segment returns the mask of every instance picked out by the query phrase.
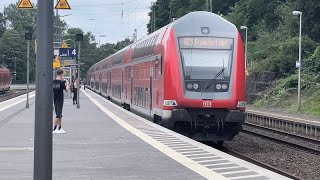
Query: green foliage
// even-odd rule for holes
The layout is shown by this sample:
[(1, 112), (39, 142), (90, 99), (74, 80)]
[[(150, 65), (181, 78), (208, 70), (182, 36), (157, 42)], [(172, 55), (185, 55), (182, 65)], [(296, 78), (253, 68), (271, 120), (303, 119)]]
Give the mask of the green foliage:
[(0, 39), (5, 31), (5, 21), (3, 13), (0, 13)]
[[(209, 6), (208, 4), (207, 6), (207, 0), (157, 0), (154, 6), (152, 6), (149, 13), (147, 14), (150, 16), (150, 20), (147, 26), (148, 28), (148, 32), (151, 33), (151, 29), (153, 24), (153, 16), (152, 12), (155, 11), (156, 17), (156, 30), (168, 24), (173, 21), (171, 20), (174, 18), (179, 18), (190, 12), (195, 11), (207, 11)], [(230, 7), (234, 5), (238, 0), (213, 0), (212, 3), (212, 9), (214, 13), (226, 15), (230, 10)]]
[[(155, 22), (156, 29), (159, 29), (165, 25), (170, 23), (171, 19), (170, 16), (169, 5), (169, 1), (167, 0), (158, 0), (155, 4), (155, 5), (151, 7), (154, 11), (155, 9), (156, 17), (156, 24)], [(153, 26), (152, 19), (151, 19), (153, 15), (151, 11), (147, 14), (150, 16), (150, 20), (148, 24), (147, 23), (148, 33), (151, 33), (151, 26)]]
[[(312, 56), (302, 61), (303, 65), (301, 79), (302, 105), (302, 112), (306, 113), (311, 115), (320, 116), (320, 74), (319, 76), (320, 68), (320, 47), (318, 47), (312, 55)], [(276, 86), (265, 94), (262, 99), (257, 100), (255, 103), (256, 106), (263, 107), (268, 107), (275, 108), (273, 107), (282, 108), (289, 112), (297, 112), (297, 83), (298, 75), (294, 74), (289, 76), (278, 81), (277, 86)]]
[(34, 10), (29, 10), (17, 9), (17, 4), (11, 4), (7, 7), (6, 7), (4, 11), (5, 11), (6, 19), (9, 22), (9, 26), (19, 32), (35, 32), (36, 26), (36, 11)]

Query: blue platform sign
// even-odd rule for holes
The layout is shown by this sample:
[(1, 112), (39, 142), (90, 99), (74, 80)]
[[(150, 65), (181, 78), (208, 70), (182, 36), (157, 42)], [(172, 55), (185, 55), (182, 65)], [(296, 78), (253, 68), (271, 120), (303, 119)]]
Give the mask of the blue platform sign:
[(60, 48), (59, 51), (59, 56), (62, 57), (73, 57), (71, 58), (77, 57), (77, 52), (76, 48)]

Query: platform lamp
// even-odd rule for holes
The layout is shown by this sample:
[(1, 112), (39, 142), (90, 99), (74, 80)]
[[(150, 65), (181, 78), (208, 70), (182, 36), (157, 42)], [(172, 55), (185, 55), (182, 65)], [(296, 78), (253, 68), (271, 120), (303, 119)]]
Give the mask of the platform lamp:
[(25, 39), (27, 42), (27, 93), (26, 108), (29, 108), (29, 65), (30, 49), (30, 42), (32, 39), (32, 33), (30, 32), (26, 33), (25, 34)]
[(80, 108), (80, 103), (79, 99), (81, 98), (79, 98), (80, 92), (79, 94), (80, 90), (80, 87), (79, 89), (80, 85), (80, 53), (81, 45), (81, 41), (83, 41), (83, 34), (76, 34), (76, 40), (78, 43), (78, 53), (77, 57), (78, 61), (78, 84), (79, 82), (78, 86), (79, 84), (77, 91), (77, 108)]
[(299, 59), (296, 63), (296, 67), (298, 68), (298, 110), (300, 113), (301, 109), (301, 45), (302, 37), (301, 39), (302, 27), (302, 12), (298, 11), (293, 11), (293, 15), (298, 16), (300, 16), (300, 20), (299, 35)]

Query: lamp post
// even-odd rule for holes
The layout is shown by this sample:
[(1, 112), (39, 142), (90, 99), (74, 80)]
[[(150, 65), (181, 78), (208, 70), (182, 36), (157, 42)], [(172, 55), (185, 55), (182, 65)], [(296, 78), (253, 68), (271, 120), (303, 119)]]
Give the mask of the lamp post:
[(80, 48), (81, 50), (80, 45), (82, 40), (83, 42), (83, 34), (76, 34), (76, 40), (78, 43), (78, 56), (77, 54), (78, 58), (78, 81), (77, 96), (77, 108), (80, 108), (79, 96), (80, 88), (79, 89), (80, 85)]
[(16, 66), (17, 57), (14, 57), (15, 69), (15, 73), (14, 71), (15, 75), (15, 82), (16, 84), (16, 79), (17, 75)]
[(293, 15), (298, 16), (300, 16), (300, 20), (299, 37), (299, 59), (297, 63), (295, 64), (297, 64), (298, 72), (298, 110), (300, 113), (301, 109), (301, 44), (302, 40), (301, 36), (302, 32), (302, 12), (298, 11), (293, 11)]
[(26, 104), (26, 108), (29, 108), (29, 65), (30, 49), (30, 40), (32, 40), (32, 33), (25, 33), (25, 40), (27, 40), (27, 97)]
[(241, 26), (240, 29), (245, 29), (246, 33), (245, 40), (246, 38), (245, 42), (246, 40), (245, 45), (245, 69), (247, 69), (247, 49), (248, 43), (248, 39), (247, 35), (248, 37), (247, 30), (248, 32), (248, 27), (246, 26)]

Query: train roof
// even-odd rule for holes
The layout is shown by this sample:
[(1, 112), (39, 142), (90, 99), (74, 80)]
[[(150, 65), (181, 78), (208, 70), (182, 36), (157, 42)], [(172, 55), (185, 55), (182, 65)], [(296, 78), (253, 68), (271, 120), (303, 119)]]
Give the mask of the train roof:
[(236, 26), (222, 17), (216, 14), (204, 11), (196, 11), (188, 14), (180, 18), (173, 22), (170, 26), (174, 29), (176, 36), (182, 36), (188, 34), (189, 36), (191, 31), (192, 32), (194, 36), (214, 36), (219, 35), (223, 36), (228, 34), (237, 35), (238, 33)]
[(204, 11), (196, 11), (187, 14), (184, 16), (176, 20), (143, 38), (139, 39), (138, 41), (131, 44), (113, 54), (94, 64), (89, 70), (90, 70), (99, 64), (105, 62), (113, 57), (115, 57), (125, 51), (133, 47), (134, 48), (143, 42), (160, 33), (171, 27), (175, 30), (175, 35), (178, 36), (190, 35), (192, 31), (194, 36), (204, 36), (202, 35), (210, 36), (208, 35), (217, 36), (226, 36), (224, 37), (232, 36), (236, 36), (238, 32), (236, 26), (222, 17), (216, 14), (210, 12)]

